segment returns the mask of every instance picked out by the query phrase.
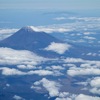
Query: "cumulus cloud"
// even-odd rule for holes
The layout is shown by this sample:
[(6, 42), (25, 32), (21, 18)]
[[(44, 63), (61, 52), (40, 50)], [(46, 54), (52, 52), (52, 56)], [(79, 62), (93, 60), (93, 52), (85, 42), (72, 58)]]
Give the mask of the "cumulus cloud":
[(18, 70), (19, 69), (11, 68), (3, 67), (1, 68), (0, 69), (1, 71), (2, 69), (2, 75), (8, 75), (6, 76), (11, 75), (26, 75), (26, 73)]
[(30, 88), (35, 90), (40, 91), (42, 88), (38, 86), (31, 86)]
[(57, 66), (53, 65), (52, 67), (51, 65), (52, 69), (57, 70), (61, 70), (65, 69), (61, 66)]
[(6, 87), (10, 87), (10, 83), (9, 85), (7, 82)]
[(60, 84), (59, 84), (54, 81), (49, 80), (45, 78), (43, 78), (43, 79), (34, 83), (35, 86), (42, 84), (42, 85), (49, 93), (50, 97), (54, 97), (59, 95), (59, 92)]
[(95, 56), (93, 57), (97, 56), (100, 56), (100, 55), (99, 51), (98, 53), (94, 53), (90, 52), (85, 55), (90, 56)]
[(17, 68), (22, 69), (36, 69), (36, 66), (30, 65), (17, 65)]
[(95, 61), (91, 60), (93, 61), (88, 60), (84, 60), (79, 58), (74, 59), (76, 58), (67, 58), (63, 60), (68, 63), (81, 63), (80, 66), (81, 67), (74, 66), (70, 67), (67, 71), (67, 74), (71, 76), (75, 76), (84, 75), (100, 75), (100, 61)]
[(53, 66), (47, 67), (46, 68), (46, 69), (51, 70), (64, 70), (64, 68), (63, 67), (58, 65), (59, 66), (54, 65)]
[(100, 87), (100, 77), (95, 77), (95, 78), (91, 80), (90, 85), (93, 87)]
[(86, 82), (77, 82), (76, 84), (85, 86), (89, 85), (88, 84), (87, 80)]
[(100, 89), (98, 88), (91, 88), (89, 91), (94, 94), (96, 94), (100, 95)]
[(2, 75), (8, 75), (6, 76), (11, 75), (31, 75), (35, 74), (40, 76), (53, 75), (55, 76), (57, 74), (55, 72), (46, 70), (33, 70), (25, 72), (19, 70), (14, 68), (1, 67), (0, 70), (2, 70)]
[(82, 94), (80, 94), (74, 99), (77, 100), (100, 100), (100, 98), (99, 97), (95, 97)]
[(83, 94), (75, 95), (77, 94), (72, 94), (68, 93), (67, 95), (64, 95), (64, 97), (58, 97), (54, 100), (100, 100), (100, 97), (91, 96)]
[(26, 100), (20, 96), (16, 95), (15, 96), (14, 94), (13, 99), (18, 100)]
[(33, 70), (35, 71), (30, 71), (26, 73), (29, 75), (36, 74), (40, 76), (53, 75), (55, 74), (51, 71), (45, 70)]
[(98, 68), (81, 68), (74, 67), (70, 68), (67, 72), (68, 75), (73, 76), (86, 75), (100, 75), (100, 69)]
[(79, 58), (71, 58), (67, 57), (69, 58), (64, 59), (64, 62), (71, 63), (77, 63), (82, 62), (80, 63), (85, 62), (83, 59)]
[(96, 77), (92, 78), (88, 78), (85, 82), (79, 82), (75, 84), (83, 85), (85, 87), (81, 90), (84, 90), (85, 89), (94, 94), (98, 94), (97, 95), (99, 94), (100, 96), (100, 77)]
[(70, 50), (68, 49), (72, 46), (71, 45), (62, 43), (58, 43), (52, 42), (49, 46), (45, 48), (45, 50), (49, 51), (47, 50), (53, 51), (59, 54), (62, 54), (66, 52), (64, 51)]
[(92, 79), (91, 80), (89, 83), (91, 87), (89, 90), (91, 93), (95, 94), (99, 94), (100, 96), (100, 77), (96, 77)]
[(46, 59), (35, 54), (29, 51), (25, 50), (16, 50), (9, 48), (0, 48), (0, 65), (11, 65), (26, 64), (31, 64), (35, 65), (39, 63), (44, 60), (46, 60)]
[(91, 53), (87, 53), (88, 56), (93, 56), (91, 55), (95, 56), (96, 54), (97, 53), (94, 54), (90, 52)]

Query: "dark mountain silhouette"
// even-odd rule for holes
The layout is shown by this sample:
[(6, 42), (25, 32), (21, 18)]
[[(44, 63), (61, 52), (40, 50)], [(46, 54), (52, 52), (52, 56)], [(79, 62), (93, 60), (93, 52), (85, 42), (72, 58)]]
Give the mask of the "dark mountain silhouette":
[(19, 50), (29, 50), (43, 56), (45, 55), (45, 56), (49, 55), (50, 56), (57, 55), (56, 53), (48, 51), (42, 50), (49, 45), (50, 45), (51, 41), (52, 42), (60, 43), (63, 42), (58, 39), (44, 32), (38, 32), (34, 31), (31, 27), (24, 27), (22, 28), (14, 34), (11, 36), (1, 41), (0, 42), (0, 47), (7, 47)]

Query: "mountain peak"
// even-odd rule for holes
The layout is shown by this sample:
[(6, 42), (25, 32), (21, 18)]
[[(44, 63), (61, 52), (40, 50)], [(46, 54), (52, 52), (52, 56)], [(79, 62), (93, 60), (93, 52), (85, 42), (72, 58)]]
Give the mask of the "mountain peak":
[(24, 26), (26, 27), (22, 27), (20, 30), (29, 32), (33, 32), (35, 30), (30, 26)]

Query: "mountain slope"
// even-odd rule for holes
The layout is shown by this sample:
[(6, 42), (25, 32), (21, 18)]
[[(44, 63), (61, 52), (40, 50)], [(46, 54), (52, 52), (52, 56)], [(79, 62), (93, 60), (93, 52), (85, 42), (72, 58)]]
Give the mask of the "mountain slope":
[(24, 27), (22, 28), (14, 34), (11, 36), (1, 41), (0, 42), (0, 47), (7, 47), (19, 50), (28, 50), (36, 53), (40, 55), (51, 55), (51, 56), (56, 54), (52, 52), (52, 54), (50, 54), (50, 51), (49, 54), (48, 53), (48, 51), (42, 50), (49, 45), (50, 45), (51, 41), (52, 42), (60, 43), (63, 42), (58, 39), (44, 32), (38, 32), (34, 31), (31, 27)]

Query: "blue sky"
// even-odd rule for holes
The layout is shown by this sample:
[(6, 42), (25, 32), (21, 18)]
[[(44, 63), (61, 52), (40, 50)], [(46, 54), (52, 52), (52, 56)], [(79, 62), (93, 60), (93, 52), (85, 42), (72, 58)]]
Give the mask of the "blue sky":
[(63, 10), (64, 8), (64, 10), (68, 9), (66, 10), (79, 9), (83, 9), (81, 10), (90, 9), (88, 10), (95, 9), (100, 9), (100, 0), (0, 0), (0, 9), (59, 9)]

